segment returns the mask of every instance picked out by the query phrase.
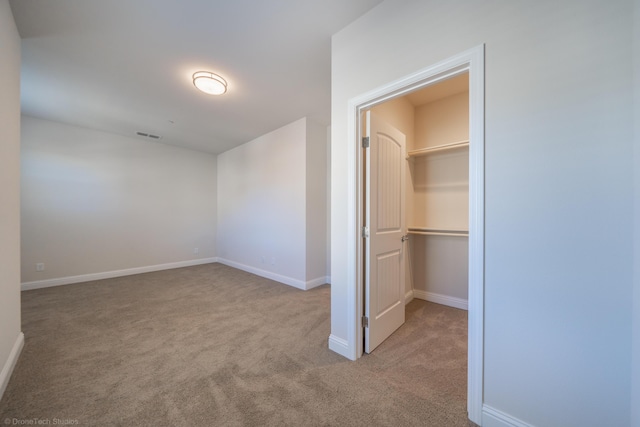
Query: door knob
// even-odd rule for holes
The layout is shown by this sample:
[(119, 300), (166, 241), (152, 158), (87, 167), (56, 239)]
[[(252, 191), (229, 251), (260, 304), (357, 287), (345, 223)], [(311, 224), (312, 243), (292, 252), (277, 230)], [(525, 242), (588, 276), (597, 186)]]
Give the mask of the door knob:
[(401, 241), (404, 242), (408, 240), (409, 240), (409, 236), (408, 235), (404, 235), (403, 237), (402, 235)]

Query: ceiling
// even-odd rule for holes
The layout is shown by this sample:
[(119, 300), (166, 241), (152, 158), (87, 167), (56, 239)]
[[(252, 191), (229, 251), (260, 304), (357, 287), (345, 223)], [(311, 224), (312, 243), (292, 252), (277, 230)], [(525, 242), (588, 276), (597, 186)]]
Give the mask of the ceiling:
[(415, 107), (418, 107), (446, 97), (469, 91), (469, 83), (468, 72), (463, 73), (428, 86), (422, 89), (406, 95), (407, 100)]
[[(22, 77), (21, 90), (22, 112), (30, 116), (138, 138), (137, 131), (162, 136), (159, 142), (219, 154), (305, 116), (324, 125), (330, 124), (330, 84), (331, 36), (382, 1), (378, 0), (94, 0), (11, 0), (10, 4), (22, 39)], [(200, 70), (216, 72), (228, 80), (228, 92), (221, 96), (206, 95), (193, 87), (191, 74)]]

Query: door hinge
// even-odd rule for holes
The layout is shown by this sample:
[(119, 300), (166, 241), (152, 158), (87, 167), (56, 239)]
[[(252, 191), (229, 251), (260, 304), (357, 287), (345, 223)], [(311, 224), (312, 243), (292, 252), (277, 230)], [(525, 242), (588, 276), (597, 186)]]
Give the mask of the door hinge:
[(368, 318), (369, 317), (363, 316), (362, 319), (362, 326), (363, 328), (367, 328), (369, 327)]
[(362, 138), (362, 147), (365, 148), (369, 148), (370, 146), (370, 138), (367, 136)]
[(369, 238), (369, 228), (367, 226), (363, 226), (362, 229), (362, 238)]

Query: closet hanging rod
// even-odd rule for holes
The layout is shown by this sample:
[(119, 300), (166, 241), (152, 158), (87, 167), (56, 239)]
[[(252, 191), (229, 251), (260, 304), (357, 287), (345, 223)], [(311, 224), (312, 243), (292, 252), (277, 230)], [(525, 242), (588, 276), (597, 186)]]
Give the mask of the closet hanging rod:
[(430, 235), (451, 236), (468, 237), (468, 230), (454, 230), (438, 229), (434, 229), (414, 227), (410, 227), (408, 230), (408, 234), (425, 235)]
[(409, 231), (408, 234), (421, 235), (442, 236), (447, 236), (464, 237), (468, 237), (468, 233), (450, 232), (431, 232), (413, 231)]

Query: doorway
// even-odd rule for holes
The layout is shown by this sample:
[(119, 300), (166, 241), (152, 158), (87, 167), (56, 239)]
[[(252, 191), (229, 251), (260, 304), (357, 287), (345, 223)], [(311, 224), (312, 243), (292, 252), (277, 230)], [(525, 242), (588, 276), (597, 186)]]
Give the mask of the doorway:
[(367, 237), (363, 237), (365, 262), (364, 271), (364, 317), (364, 351), (369, 354), (405, 322), (405, 305), (415, 298), (464, 310), (468, 308), (469, 116), (469, 94), (468, 73), (465, 72), (406, 95), (378, 104), (363, 114), (364, 131), (367, 148), (363, 147), (364, 167), (364, 221)]
[(353, 299), (351, 318), (352, 331), (348, 344), (354, 346), (356, 358), (362, 357), (364, 349), (364, 281), (365, 255), (362, 241), (365, 213), (363, 173), (365, 167), (361, 148), (363, 133), (362, 114), (374, 106), (465, 73), (469, 74), (469, 161), (468, 276), (468, 363), (467, 404), (469, 419), (480, 425), (482, 415), (483, 387), (484, 273), (484, 45), (463, 53), (350, 100), (349, 107), (348, 127), (353, 139), (350, 148), (352, 162), (349, 166), (349, 174), (354, 185), (349, 207), (351, 218), (349, 230), (354, 239), (354, 245), (348, 249), (354, 260), (348, 273), (352, 280), (349, 285), (349, 292)]

